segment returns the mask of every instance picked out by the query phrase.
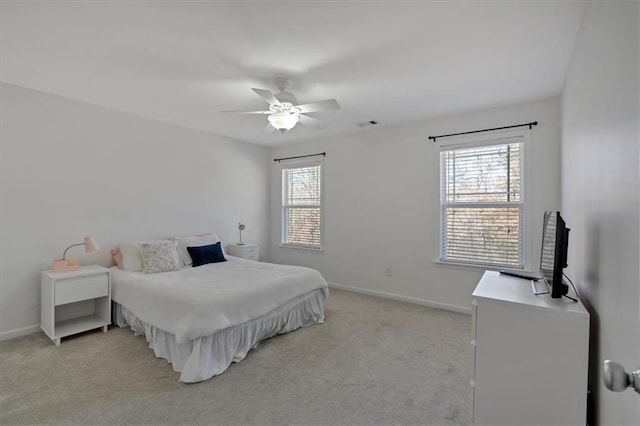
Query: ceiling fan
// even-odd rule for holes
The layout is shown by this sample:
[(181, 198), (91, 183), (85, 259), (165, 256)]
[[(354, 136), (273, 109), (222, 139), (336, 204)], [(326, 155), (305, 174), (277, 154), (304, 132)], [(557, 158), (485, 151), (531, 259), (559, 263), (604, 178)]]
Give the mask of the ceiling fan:
[(268, 115), (268, 122), (264, 130), (268, 132), (279, 131), (283, 134), (292, 129), (298, 122), (319, 129), (326, 127), (327, 125), (319, 120), (303, 114), (323, 111), (340, 109), (339, 105), (335, 99), (330, 99), (304, 104), (299, 104), (293, 94), (287, 91), (293, 86), (293, 82), (287, 78), (275, 78), (275, 84), (280, 91), (274, 95), (270, 90), (253, 88), (251, 89), (262, 98), (269, 103), (269, 109), (262, 111), (221, 111), (225, 113), (254, 114)]

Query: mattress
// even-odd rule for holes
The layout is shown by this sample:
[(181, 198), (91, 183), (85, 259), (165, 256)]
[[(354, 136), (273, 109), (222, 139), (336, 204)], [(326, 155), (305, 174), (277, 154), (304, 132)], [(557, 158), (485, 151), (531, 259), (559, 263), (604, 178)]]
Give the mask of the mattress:
[(310, 268), (251, 261), (228, 256), (228, 261), (195, 267), (186, 267), (178, 271), (155, 274), (127, 271), (112, 268), (112, 300), (123, 306), (143, 321), (175, 335), (179, 343), (212, 334), (223, 329), (255, 319), (302, 295), (318, 289), (327, 288), (326, 282), (319, 272)]
[(249, 350), (257, 346), (260, 341), (278, 334), (287, 333), (305, 325), (324, 322), (324, 303), (328, 295), (327, 283), (319, 272), (309, 268), (252, 261), (228, 256), (228, 261), (195, 267), (186, 267), (179, 271), (156, 274), (147, 274), (112, 268), (112, 299), (115, 303), (114, 319), (119, 326), (129, 326), (138, 334), (144, 335), (157, 356), (165, 358), (173, 364), (174, 370), (182, 372), (180, 380), (184, 382), (202, 381), (222, 372), (232, 363), (244, 359)]

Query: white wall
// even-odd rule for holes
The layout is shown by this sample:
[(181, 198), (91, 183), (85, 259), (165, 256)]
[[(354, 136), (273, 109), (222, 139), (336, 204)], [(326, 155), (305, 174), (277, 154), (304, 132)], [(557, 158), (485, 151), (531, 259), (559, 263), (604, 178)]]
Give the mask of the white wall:
[(562, 100), (562, 208), (571, 229), (568, 272), (575, 280), (592, 313), (591, 387), (596, 402), (595, 425), (640, 425), (640, 398), (634, 392), (612, 393), (604, 388), (601, 375), (603, 359), (613, 359), (634, 370), (640, 365), (640, 282), (638, 266), (640, 262), (639, 170), (640, 166), (639, 112), (639, 2), (593, 2), (587, 7), (565, 84)]
[(1, 161), (0, 204), (0, 340), (39, 330), (40, 270), (50, 268), (52, 259), (60, 257), (68, 245), (81, 241), (84, 235), (92, 234), (103, 249), (94, 254), (85, 255), (82, 248), (71, 249), (68, 256), (80, 258), (81, 263), (111, 264), (109, 250), (123, 241), (201, 232), (216, 232), (225, 245), (238, 239), (237, 222), (242, 220), (247, 226), (243, 239), (260, 244), (266, 258), (268, 245), (268, 220), (269, 164), (268, 149), (254, 145), (172, 125), (28, 89), (2, 83), (0, 87), (0, 155)]
[[(281, 227), (280, 198), (280, 177), (277, 163), (272, 163), (271, 186), (271, 260), (280, 263), (300, 264), (318, 269), (329, 282), (360, 290), (468, 312), (471, 305), (471, 293), (482, 273), (480, 268), (454, 268), (433, 262), (438, 256), (439, 184), (438, 180), (439, 154), (437, 144), (427, 140), (427, 136), (523, 123), (536, 120), (540, 123), (533, 131), (530, 143), (531, 165), (528, 198), (533, 208), (528, 218), (530, 242), (526, 247), (529, 263), (537, 267), (543, 212), (560, 208), (560, 110), (559, 97), (500, 108), (457, 115), (398, 127), (375, 129), (351, 135), (272, 149), (273, 158), (327, 151), (324, 167), (324, 251), (320, 253), (279, 247)], [(392, 267), (393, 277), (385, 277), (385, 267)]]

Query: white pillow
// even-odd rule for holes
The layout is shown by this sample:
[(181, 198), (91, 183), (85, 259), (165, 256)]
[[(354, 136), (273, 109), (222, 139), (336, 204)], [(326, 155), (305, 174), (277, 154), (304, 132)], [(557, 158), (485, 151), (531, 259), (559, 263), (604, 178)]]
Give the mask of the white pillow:
[(187, 250), (187, 247), (197, 247), (214, 244), (220, 241), (216, 234), (209, 233), (207, 234), (202, 234), (186, 236), (173, 237), (172, 239), (178, 242), (177, 250), (183, 265), (188, 266), (192, 265), (193, 262)]
[(182, 265), (177, 250), (177, 241), (163, 240), (165, 241), (145, 242), (140, 242), (141, 255), (143, 263), (143, 272), (147, 274), (175, 271), (180, 270)]
[(140, 272), (143, 270), (143, 266), (141, 254), (140, 245), (138, 241), (132, 241), (124, 243), (119, 246), (122, 257), (122, 269), (124, 270)]

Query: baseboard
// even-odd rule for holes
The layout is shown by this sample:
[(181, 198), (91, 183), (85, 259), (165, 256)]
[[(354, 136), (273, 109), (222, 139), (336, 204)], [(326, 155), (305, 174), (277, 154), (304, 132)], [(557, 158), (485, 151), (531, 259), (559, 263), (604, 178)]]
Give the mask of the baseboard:
[[(470, 315), (472, 313), (471, 308), (469, 308), (421, 299), (374, 290), (360, 288), (336, 283), (328, 282), (329, 287), (352, 292), (370, 295), (388, 299), (400, 301), (441, 309)], [(0, 333), (0, 341), (3, 341), (39, 332), (41, 327), (38, 325), (35, 325)]]
[(341, 284), (329, 282), (329, 287), (352, 292), (370, 295), (379, 297), (389, 299), (411, 303), (430, 307), (440, 309), (471, 315), (472, 311), (471, 308), (437, 302), (411, 297), (375, 290), (365, 289)]
[(34, 326), (25, 327), (0, 333), (0, 341), (4, 341), (23, 336), (36, 333), (40, 331), (40, 325), (32, 325)]

